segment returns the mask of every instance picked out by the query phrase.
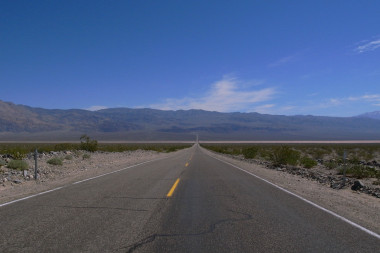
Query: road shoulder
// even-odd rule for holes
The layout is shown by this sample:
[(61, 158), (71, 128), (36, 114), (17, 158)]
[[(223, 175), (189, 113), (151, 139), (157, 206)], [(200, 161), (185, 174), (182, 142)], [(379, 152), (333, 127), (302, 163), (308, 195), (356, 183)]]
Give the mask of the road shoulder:
[(132, 151), (116, 153), (111, 153), (99, 152), (91, 154), (91, 158), (87, 160), (79, 159), (74, 159), (70, 161), (65, 161), (64, 166), (49, 166), (43, 158), (40, 162), (42, 167), (41, 171), (42, 177), (38, 180), (24, 180), (18, 184), (13, 183), (9, 180), (6, 184), (0, 185), (0, 204), (2, 204), (32, 195), (66, 186), (79, 181), (85, 180), (105, 174), (114, 172), (121, 169), (141, 163), (167, 157), (174, 155), (178, 152), (183, 152), (181, 150), (171, 153), (161, 153), (150, 151), (136, 150), (138, 151)]

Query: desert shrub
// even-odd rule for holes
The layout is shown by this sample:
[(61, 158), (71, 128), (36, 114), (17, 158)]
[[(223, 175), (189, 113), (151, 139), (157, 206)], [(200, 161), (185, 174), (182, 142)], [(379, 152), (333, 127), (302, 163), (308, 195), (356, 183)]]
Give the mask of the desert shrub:
[(247, 147), (249, 148), (244, 148), (242, 151), (242, 153), (245, 159), (252, 159), (256, 157), (258, 153), (259, 150), (258, 147)]
[(62, 151), (75, 150), (79, 148), (78, 144), (70, 143), (59, 143), (54, 146), (54, 151)]
[(370, 145), (368, 146), (361, 146), (355, 149), (355, 156), (357, 156), (359, 160), (369, 161), (374, 159), (375, 157), (375, 152), (376, 152), (378, 148), (375, 146)]
[(83, 160), (88, 159), (90, 159), (91, 156), (88, 154), (83, 154), (82, 158)]
[(368, 152), (364, 154), (362, 154), (362, 158), (366, 161), (369, 161), (374, 159), (375, 158), (375, 154), (374, 156), (373, 152)]
[(28, 169), (28, 165), (25, 161), (21, 160), (11, 160), (8, 164), (8, 168), (22, 170), (24, 170)]
[[(335, 151), (338, 156), (339, 157), (343, 157), (344, 153), (346, 149), (342, 146), (339, 146), (335, 148)], [(349, 155), (349, 152), (347, 152), (347, 155)]]
[(97, 151), (98, 147), (98, 143), (97, 140), (94, 140), (90, 139), (90, 137), (86, 135), (82, 135), (80, 138), (81, 144), (80, 143), (80, 148), (81, 150), (85, 150), (90, 152), (94, 152)]
[(272, 151), (269, 151), (271, 150), (261, 148), (259, 151), (259, 156), (264, 159), (267, 160), (271, 160), (272, 158)]
[(240, 155), (242, 152), (242, 147), (238, 146), (230, 145), (212, 145), (214, 146), (208, 145), (201, 145), (204, 147), (210, 150), (220, 153), (225, 154), (236, 155)]
[(240, 147), (232, 147), (229, 152), (230, 152), (230, 154), (234, 155), (238, 155), (242, 154), (242, 150), (244, 150)]
[(26, 156), (29, 151), (28, 149), (21, 147), (14, 147), (9, 149), (5, 152), (8, 154), (14, 159), (17, 160), (21, 160), (26, 157)]
[[(346, 175), (349, 176), (354, 177), (359, 179), (364, 178), (371, 178), (380, 177), (380, 171), (379, 171), (372, 167), (370, 167), (363, 165), (351, 165), (353, 166), (349, 166), (346, 171)], [(339, 174), (343, 174), (344, 172), (344, 167), (343, 167), (339, 169)]]
[(218, 147), (217, 150), (218, 150), (217, 152), (225, 154), (232, 154), (232, 149), (227, 147)]
[(316, 161), (313, 159), (306, 156), (302, 157), (300, 161), (302, 166), (306, 168), (311, 168), (316, 166), (317, 165), (317, 161)]
[(55, 157), (50, 159), (46, 162), (49, 164), (54, 165), (63, 165), (62, 159), (57, 157)]
[(216, 146), (204, 145), (202, 144), (201, 146), (207, 149), (211, 150), (215, 152), (221, 153), (225, 153), (225, 149), (224, 148), (220, 146)]
[(356, 164), (356, 165), (360, 164), (360, 162), (359, 157), (355, 156), (352, 157), (352, 158), (347, 161), (351, 164)]
[(76, 157), (78, 157), (82, 155), (82, 151), (76, 150), (74, 150), (73, 153)]
[(334, 169), (338, 167), (338, 163), (335, 161), (331, 160), (324, 163), (324, 165), (325, 167), (329, 169), (329, 170)]
[(0, 159), (0, 167), (3, 166), (7, 165), (6, 164), (6, 161), (2, 159)]
[(297, 165), (298, 161), (300, 158), (300, 152), (292, 149), (290, 147), (286, 146), (282, 146), (274, 148), (272, 155), (271, 153), (271, 158), (272, 162), (276, 165)]
[(110, 152), (117, 152), (132, 151), (136, 150), (139, 148), (135, 145), (125, 144), (100, 144), (98, 145), (98, 149), (99, 151)]
[(73, 158), (73, 156), (71, 155), (67, 155), (63, 158), (66, 160), (72, 160)]
[(168, 153), (177, 151), (179, 148), (175, 146), (171, 146), (171, 147), (166, 148), (165, 152)]
[(329, 154), (329, 151), (323, 148), (317, 148), (313, 149), (309, 152), (308, 153), (315, 159), (323, 159), (325, 155)]

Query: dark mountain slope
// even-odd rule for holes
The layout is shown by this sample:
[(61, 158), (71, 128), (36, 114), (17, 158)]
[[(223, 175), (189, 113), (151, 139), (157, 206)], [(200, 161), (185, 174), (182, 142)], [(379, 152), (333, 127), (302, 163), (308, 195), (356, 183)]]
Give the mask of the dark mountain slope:
[(165, 111), (152, 109), (141, 109), (119, 108), (106, 109), (94, 112), (76, 109), (68, 110), (55, 110), (36, 108), (0, 101), (0, 139), (6, 139), (21, 133), (32, 138), (41, 138), (45, 136), (53, 137), (60, 134), (62, 138), (75, 138), (81, 133), (92, 134), (100, 139), (121, 140), (192, 140), (197, 132), (202, 139), (217, 140), (337, 140), (380, 139), (380, 120), (368, 118), (350, 117), (346, 118), (338, 117), (294, 116), (268, 115), (256, 113), (224, 113), (196, 110)]
[(362, 114), (356, 117), (364, 118), (368, 118), (380, 120), (380, 111), (373, 111), (375, 112), (370, 112)]

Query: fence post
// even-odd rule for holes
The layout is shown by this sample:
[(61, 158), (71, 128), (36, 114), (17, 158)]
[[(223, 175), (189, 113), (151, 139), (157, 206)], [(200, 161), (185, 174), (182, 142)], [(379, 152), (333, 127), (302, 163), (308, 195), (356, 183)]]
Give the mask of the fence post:
[(344, 188), (346, 181), (346, 172), (347, 168), (346, 161), (347, 155), (346, 150), (344, 150), (343, 161), (343, 185), (342, 185)]
[(34, 155), (35, 161), (35, 171), (34, 176), (35, 180), (37, 180), (38, 174), (38, 166), (37, 164), (38, 152), (36, 148)]

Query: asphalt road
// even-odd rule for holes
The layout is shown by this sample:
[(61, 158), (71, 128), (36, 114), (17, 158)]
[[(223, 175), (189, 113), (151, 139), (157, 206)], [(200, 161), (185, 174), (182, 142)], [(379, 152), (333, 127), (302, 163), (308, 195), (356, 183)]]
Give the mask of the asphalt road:
[(129, 169), (63, 188), (49, 193), (0, 207), (0, 252), (380, 252), (380, 240), (327, 213), (240, 170), (209, 156), (200, 147), (195, 146), (168, 158), (134, 167)]

